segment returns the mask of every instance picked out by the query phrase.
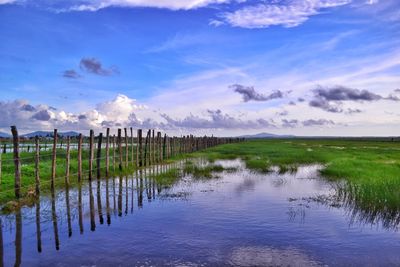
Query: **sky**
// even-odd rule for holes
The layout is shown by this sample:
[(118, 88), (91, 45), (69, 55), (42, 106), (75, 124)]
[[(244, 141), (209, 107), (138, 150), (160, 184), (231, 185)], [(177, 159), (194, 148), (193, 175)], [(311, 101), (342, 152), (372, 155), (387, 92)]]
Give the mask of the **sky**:
[(73, 0), (0, 0), (0, 131), (9, 133), (11, 125), (16, 125), (22, 133), (56, 128), (62, 131), (72, 130), (86, 132), (90, 129), (97, 131), (117, 127), (154, 128), (175, 135), (192, 133), (198, 135), (234, 136), (264, 132), (308, 136), (398, 136), (400, 132), (400, 1), (396, 0)]

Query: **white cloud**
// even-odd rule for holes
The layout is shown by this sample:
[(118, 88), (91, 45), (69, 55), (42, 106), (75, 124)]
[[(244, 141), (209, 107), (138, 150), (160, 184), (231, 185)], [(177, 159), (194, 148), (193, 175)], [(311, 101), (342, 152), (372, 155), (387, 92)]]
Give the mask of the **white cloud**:
[(86, 0), (83, 4), (73, 6), (67, 10), (76, 11), (97, 11), (97, 10), (113, 6), (126, 7), (143, 7), (160, 8), (164, 8), (174, 10), (187, 10), (194, 9), (207, 6), (213, 4), (220, 4), (229, 2), (232, 0)]
[[(349, 4), (353, 0), (300, 0), (296, 1), (283, 1), (283, 3), (263, 3), (250, 6), (246, 6), (241, 9), (231, 12), (224, 13), (222, 16), (223, 21), (235, 27), (252, 28), (264, 28), (276, 25), (281, 25), (288, 28), (297, 26), (308, 20), (310, 16), (318, 14), (320, 10)], [(217, 23), (213, 22), (214, 26)]]
[(0, 5), (5, 4), (9, 4), (17, 1), (15, 0), (0, 0)]

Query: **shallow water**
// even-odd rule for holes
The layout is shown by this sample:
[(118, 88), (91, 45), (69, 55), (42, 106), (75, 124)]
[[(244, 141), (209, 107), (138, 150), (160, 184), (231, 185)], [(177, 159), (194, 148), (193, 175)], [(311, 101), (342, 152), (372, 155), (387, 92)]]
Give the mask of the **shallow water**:
[(346, 266), (400, 266), (400, 238), (397, 227), (386, 228), (382, 222), (368, 223), (354, 216), (354, 212), (348, 204), (342, 205), (335, 195), (334, 185), (318, 176), (318, 165), (300, 167), (296, 173), (279, 174), (277, 171), (265, 174), (255, 173), (246, 169), (240, 160), (216, 162), (227, 167), (237, 167), (238, 171), (226, 171), (217, 174), (215, 179), (195, 179), (187, 175), (170, 188), (163, 188), (147, 177), (149, 172), (158, 172), (161, 167), (151, 169), (133, 176), (96, 180), (81, 187), (59, 192), (54, 196), (42, 196), (39, 204), (31, 208), (25, 208), (19, 213), (1, 217), (2, 227), (2, 259), (5, 266), (19, 265), (26, 266), (142, 266), (166, 265), (179, 266)]

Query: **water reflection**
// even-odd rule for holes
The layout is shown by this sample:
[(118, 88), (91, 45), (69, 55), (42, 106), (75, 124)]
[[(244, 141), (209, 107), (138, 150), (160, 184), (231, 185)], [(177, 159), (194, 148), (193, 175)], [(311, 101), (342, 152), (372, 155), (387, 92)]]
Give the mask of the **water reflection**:
[[(237, 167), (237, 171), (218, 173), (219, 179), (192, 179), (188, 176), (181, 179), (179, 183), (170, 187), (160, 184), (152, 177), (171, 168), (180, 168), (185, 164), (155, 166), (137, 171), (131, 176), (108, 177), (80, 183), (74, 189), (67, 181), (61, 193), (51, 189), (50, 196), (42, 195), (32, 208), (25, 208), (14, 214), (0, 217), (0, 242), (1, 264), (20, 266), (26, 263), (50, 265), (64, 261), (68, 265), (69, 259), (53, 256), (54, 249), (81, 256), (79, 250), (84, 248), (79, 242), (86, 244), (86, 239), (96, 242), (88, 232), (85, 238), (72, 236), (74, 231), (84, 235), (84, 224), (90, 222), (90, 231), (96, 231), (96, 236), (105, 236), (114, 247), (108, 251), (89, 250), (89, 254), (118, 255), (125, 258), (132, 253), (139, 257), (143, 255), (160, 255), (168, 259), (170, 253), (177, 258), (184, 257), (181, 251), (191, 254), (198, 250), (201, 255), (208, 255), (211, 250), (226, 254), (216, 257), (223, 262), (213, 262), (208, 265), (240, 265), (244, 266), (293, 263), (297, 261), (316, 266), (318, 262), (308, 255), (308, 249), (317, 251), (318, 244), (324, 244), (327, 251), (339, 242), (366, 242), (365, 237), (346, 232), (349, 223), (362, 228), (366, 223), (380, 226), (374, 240), (377, 246), (397, 248), (386, 234), (396, 230), (400, 222), (398, 208), (384, 209), (383, 203), (373, 204), (364, 201), (359, 188), (351, 188), (345, 191), (342, 187), (350, 185), (327, 182), (319, 177), (318, 171), (322, 166), (300, 166), (296, 173), (277, 173), (260, 174), (246, 170), (240, 161), (222, 161), (215, 163), (228, 167)], [(153, 216), (142, 221), (144, 206), (152, 207)], [(287, 248), (294, 243), (303, 250)], [(4, 231), (5, 220), (10, 226), (10, 231)], [(129, 252), (122, 245), (132, 243)], [(144, 259), (136, 265), (144, 265), (149, 263)], [(327, 234), (333, 230), (338, 232), (337, 236)], [(104, 220), (108, 226), (115, 224), (119, 227), (105, 227)], [(162, 265), (166, 262), (159, 261), (153, 265)], [(92, 262), (84, 265), (103, 265)], [(201, 160), (200, 165), (211, 164)], [(241, 247), (242, 241), (250, 245)], [(182, 204), (182, 199), (187, 200), (188, 204)], [(124, 214), (123, 219), (115, 220)], [(14, 250), (9, 248), (13, 242)], [(100, 248), (98, 244), (90, 244)], [(48, 242), (53, 250), (49, 249)]]

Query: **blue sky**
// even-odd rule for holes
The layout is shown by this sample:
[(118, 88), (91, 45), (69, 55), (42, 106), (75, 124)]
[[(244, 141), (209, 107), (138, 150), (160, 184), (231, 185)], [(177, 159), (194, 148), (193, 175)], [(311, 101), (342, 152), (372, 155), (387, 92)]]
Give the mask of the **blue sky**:
[(23, 131), (57, 128), (68, 130), (86, 130), (120, 126), (153, 127), (175, 133), (195, 132), (199, 134), (210, 133), (221, 135), (266, 132), (308, 135), (395, 135), (400, 129), (400, 2), (393, 0), (148, 0), (84, 0), (80, 1), (16, 0), (0, 0), (0, 106), (5, 115), (0, 120), (0, 130), (8, 132), (9, 125), (16, 124)]

